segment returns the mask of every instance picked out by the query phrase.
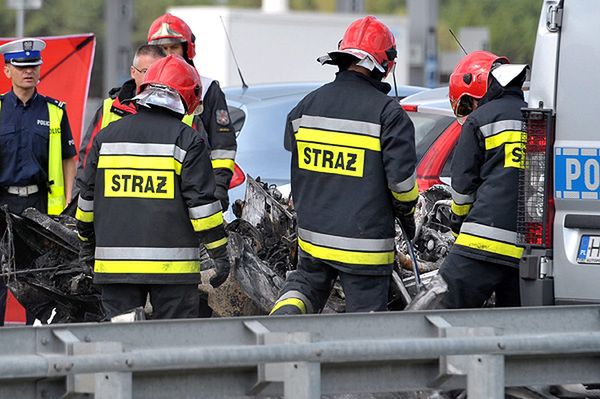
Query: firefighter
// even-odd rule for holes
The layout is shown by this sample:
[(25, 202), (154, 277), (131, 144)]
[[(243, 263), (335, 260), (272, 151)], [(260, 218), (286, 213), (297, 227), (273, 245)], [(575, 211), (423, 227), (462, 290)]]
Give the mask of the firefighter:
[(77, 180), (80, 194), (76, 216), (79, 234), (83, 244), (81, 254), (83, 260), (89, 259), (94, 250), (94, 283), (101, 286), (103, 307), (108, 318), (145, 304), (147, 293), (153, 306), (153, 319), (197, 317), (198, 312), (198, 284), (200, 280), (199, 238), (216, 264), (216, 273), (210, 280), (211, 286), (218, 287), (226, 280), (229, 270), (221, 205), (214, 195), (215, 186), (207, 144), (201, 135), (181, 121), (184, 115), (197, 112), (200, 105), (201, 82), (198, 73), (179, 56), (170, 55), (153, 63), (148, 70), (136, 98), (139, 112), (110, 124), (96, 136), (82, 176)]
[[(31, 38), (26, 38), (13, 41), (0, 46), (0, 52), (5, 58), (4, 74), (11, 82), (12, 90), (0, 96), (0, 205), (6, 205), (9, 211), (18, 214), (31, 207), (52, 215), (59, 215), (70, 201), (75, 173), (75, 158), (76, 152), (64, 103), (39, 93), (36, 88), (40, 78), (41, 53), (46, 45), (43, 40)], [(4, 283), (0, 281), (0, 325), (3, 325), (6, 293)], [(33, 322), (32, 316), (27, 314), (28, 325)]]
[(155, 61), (167, 55), (160, 46), (146, 45), (142, 45), (136, 50), (130, 70), (131, 79), (127, 81), (120, 87), (113, 88), (109, 93), (109, 97), (103, 100), (102, 106), (98, 108), (85, 134), (81, 140), (79, 154), (79, 161), (78, 173), (81, 173), (85, 164), (85, 160), (91, 148), (94, 138), (98, 132), (110, 123), (123, 117), (137, 112), (135, 101), (131, 101), (136, 94), (150, 65)]
[(387, 95), (392, 87), (382, 81), (394, 68), (396, 53), (395, 39), (390, 29), (374, 17), (368, 16), (351, 23), (337, 49), (318, 59), (323, 64), (338, 65), (339, 71), (334, 81), (308, 94), (288, 115), (286, 130), (286, 148), (292, 152), (291, 173), (292, 194), (297, 212), (299, 255), (297, 271), (290, 273), (271, 314), (317, 313), (321, 311), (330, 293), (334, 280), (339, 276), (346, 297), (346, 312), (387, 310), (388, 291), (394, 258), (395, 216), (399, 219), (412, 240), (415, 230), (413, 214), (418, 195), (415, 173), (416, 156), (413, 124), (398, 102)]
[(452, 164), (452, 197), (451, 228), (457, 239), (439, 272), (448, 285), (448, 291), (442, 300), (441, 306), (448, 308), (468, 308), (481, 307), (492, 293), (496, 292), (496, 306), (520, 306), (518, 264), (523, 250), (516, 245), (517, 194), (519, 169), (523, 167), (522, 130), (521, 108), (526, 106), (523, 97), (522, 85), (526, 76), (527, 65), (511, 65), (505, 57), (499, 57), (486, 51), (476, 51), (466, 56), (459, 63), (450, 78), (450, 101), (455, 114), (463, 124), (461, 133)]
[[(221, 202), (224, 212), (229, 208), (228, 188), (234, 171), (234, 161), (237, 147), (235, 132), (231, 122), (224, 94), (217, 81), (201, 76), (203, 90), (201, 96), (204, 110), (198, 118), (192, 122), (192, 116), (187, 116), (184, 121), (197, 129), (201, 124), (207, 133), (211, 149), (210, 154), (215, 175), (216, 189), (215, 195)], [(190, 65), (194, 66), (193, 59), (196, 53), (195, 48), (195, 37), (190, 28), (184, 21), (177, 17), (167, 13), (156, 19), (151, 25), (148, 32), (148, 44), (159, 45), (168, 53), (182, 56)]]

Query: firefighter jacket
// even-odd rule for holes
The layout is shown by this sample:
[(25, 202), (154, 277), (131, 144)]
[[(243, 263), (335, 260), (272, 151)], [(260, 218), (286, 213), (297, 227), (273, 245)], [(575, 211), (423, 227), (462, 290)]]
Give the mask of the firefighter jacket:
[(48, 191), (47, 200), (47, 212), (51, 215), (58, 215), (64, 210), (66, 203), (63, 169), (63, 160), (74, 157), (76, 152), (69, 124), (64, 102), (37, 93), (24, 105), (13, 92), (12, 91), (0, 96), (0, 187), (37, 185)]
[(323, 261), (342, 271), (355, 274), (382, 275), (391, 273), (394, 260), (395, 217), (405, 217), (413, 212), (418, 195), (415, 173), (416, 156), (413, 124), (398, 103), (386, 94), (390, 89), (389, 85), (352, 71), (338, 72), (336, 79), (306, 96), (289, 114), (286, 129), (286, 148), (292, 151), (291, 174), (292, 194), (297, 212), (298, 240), (301, 253)]
[[(218, 199), (226, 199), (230, 181), (233, 175), (235, 154), (237, 148), (235, 132), (231, 122), (224, 94), (217, 82), (202, 76), (202, 84), (203, 90), (202, 94), (204, 111), (200, 116), (187, 115), (183, 117), (183, 122), (205, 135), (208, 135), (208, 142), (210, 146), (210, 155), (214, 171), (216, 184), (220, 189), (217, 194), (224, 197)], [(136, 95), (135, 81), (131, 79), (124, 83), (122, 87), (113, 89), (109, 93), (109, 97), (104, 100), (102, 106), (97, 110), (91, 123), (81, 140), (79, 157), (80, 161), (79, 166), (80, 173), (84, 166), (94, 138), (98, 132), (110, 123), (123, 117), (138, 112), (135, 103), (128, 101)]]
[(225, 256), (227, 239), (225, 234), (220, 203), (214, 196), (215, 186), (207, 145), (197, 132), (184, 124), (170, 111), (156, 107), (149, 109), (143, 108), (137, 113), (110, 124), (95, 138), (83, 175), (76, 180), (81, 191), (76, 214), (79, 235), (82, 240), (95, 240), (94, 283), (181, 284), (196, 283), (200, 280), (199, 238), (213, 258)]
[(476, 110), (471, 113), (463, 126), (452, 164), (452, 223), (455, 234), (461, 229), (452, 250), (468, 257), (516, 267), (522, 253), (522, 248), (516, 246), (516, 233), (518, 182), (519, 169), (523, 167), (523, 138), (521, 108), (526, 106), (520, 87), (503, 88), (493, 79), (487, 93)]

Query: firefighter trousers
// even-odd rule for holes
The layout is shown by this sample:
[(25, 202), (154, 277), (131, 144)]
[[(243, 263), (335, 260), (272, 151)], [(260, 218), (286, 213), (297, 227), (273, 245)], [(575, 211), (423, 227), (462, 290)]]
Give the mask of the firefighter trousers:
[(102, 305), (107, 319), (127, 312), (139, 307), (145, 307), (147, 296), (149, 295), (153, 310), (152, 315), (152, 319), (161, 319), (194, 318), (198, 317), (199, 306), (198, 285), (196, 284), (151, 285), (139, 284), (100, 284), (102, 295)]
[(484, 302), (495, 292), (495, 307), (520, 307), (519, 269), (486, 261), (478, 260), (463, 256), (451, 250), (440, 269), (440, 273), (448, 285), (448, 290), (441, 302), (441, 307), (449, 309), (468, 308), (477, 308), (483, 306)]
[(297, 292), (301, 300), (309, 300), (311, 304), (305, 304), (304, 313), (294, 306), (282, 306), (277, 310), (277, 302), (271, 314), (319, 313), (325, 305), (338, 275), (345, 294), (345, 309), (347, 313), (354, 312), (387, 311), (390, 275), (360, 275), (343, 272), (333, 267), (327, 262), (312, 257), (300, 251), (297, 270), (289, 274), (283, 287), (279, 302), (283, 299)]

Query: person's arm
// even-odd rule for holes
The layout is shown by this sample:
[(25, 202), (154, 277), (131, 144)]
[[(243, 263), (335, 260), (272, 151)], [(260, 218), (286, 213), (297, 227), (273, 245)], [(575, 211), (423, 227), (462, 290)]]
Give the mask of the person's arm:
[(91, 149), (94, 138), (101, 128), (103, 117), (103, 106), (101, 105), (96, 111), (92, 120), (85, 132), (82, 136), (80, 140), (80, 144), (78, 158), (77, 173), (82, 173), (85, 166), (87, 156)]
[(476, 199), (476, 192), (481, 183), (480, 174), (480, 170), (484, 156), (476, 120), (471, 115), (465, 122), (462, 128), (458, 143), (456, 147), (451, 167), (452, 189), (451, 224), (451, 228), (454, 235), (458, 235), (463, 222), (471, 210)]
[(75, 177), (76, 173), (76, 156), (71, 158), (65, 159), (62, 160), (63, 174), (65, 192), (66, 202), (67, 206), (71, 202), (72, 196), (72, 191)]
[(62, 157), (63, 179), (65, 194), (66, 204), (70, 204), (72, 197), (71, 199), (76, 171), (76, 149), (69, 123), (66, 108), (64, 108), (63, 117), (61, 123), (61, 141)]
[(227, 253), (227, 238), (224, 227), (221, 203), (215, 196), (215, 182), (210, 163), (210, 158), (206, 144), (197, 134), (193, 134), (189, 145), (180, 145), (186, 152), (181, 171), (181, 194), (188, 207), (189, 216), (192, 227), (200, 241), (204, 244), (210, 257), (215, 261), (217, 274), (211, 278), (210, 282), (213, 287), (218, 287), (226, 280), (230, 269)]
[(215, 194), (221, 202), (223, 206), (223, 211), (227, 210), (228, 204), (228, 193), (229, 186), (234, 170), (234, 163), (237, 147), (236, 137), (229, 113), (224, 93), (217, 82), (213, 81), (207, 91), (203, 99), (204, 110), (200, 117), (207, 133), (210, 146), (210, 156), (212, 167), (214, 171), (216, 188)]
[(388, 184), (391, 194), (395, 214), (411, 240), (415, 236), (414, 210), (419, 194), (415, 171), (417, 158), (415, 148), (414, 125), (403, 109), (396, 102), (390, 102), (382, 114), (381, 121), (381, 143), (382, 157)]

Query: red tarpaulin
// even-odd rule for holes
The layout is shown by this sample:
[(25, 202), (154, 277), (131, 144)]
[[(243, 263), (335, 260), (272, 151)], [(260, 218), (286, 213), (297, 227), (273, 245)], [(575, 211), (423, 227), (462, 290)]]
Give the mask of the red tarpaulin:
[[(67, 103), (67, 111), (75, 143), (78, 149), (83, 126), (85, 107), (88, 91), (95, 50), (95, 38), (93, 34), (78, 34), (77, 35), (46, 37), (38, 37), (46, 42), (46, 48), (42, 52), (43, 63), (40, 74), (40, 82), (37, 87), (40, 93)], [(1, 73), (0, 82), (0, 93), (5, 93), (11, 89), (10, 81)], [(0, 38), (0, 45), (13, 40), (13, 38)], [(0, 56), (0, 66), (4, 67), (4, 59)]]

